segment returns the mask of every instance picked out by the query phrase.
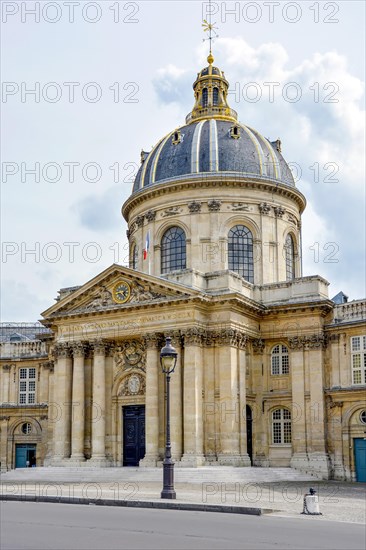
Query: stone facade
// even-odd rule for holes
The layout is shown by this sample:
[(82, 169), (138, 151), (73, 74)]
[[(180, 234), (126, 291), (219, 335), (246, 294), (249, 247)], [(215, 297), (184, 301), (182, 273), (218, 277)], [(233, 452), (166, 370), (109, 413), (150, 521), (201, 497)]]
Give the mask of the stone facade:
[[(29, 338), (19, 328), (20, 342), (4, 340), (1, 344), (0, 460), (2, 470), (24, 465), (25, 453), (36, 453), (36, 465), (121, 466), (134, 463), (144, 467), (160, 465), (164, 454), (165, 382), (158, 357), (166, 336), (170, 336), (179, 356), (171, 384), (171, 425), (172, 453), (177, 467), (211, 464), (241, 466), (276, 466), (293, 467), (325, 479), (356, 480), (355, 442), (364, 438), (366, 422), (364, 357), (366, 353), (366, 301), (337, 304), (328, 298), (328, 283), (320, 276), (303, 276), (301, 269), (301, 215), (305, 207), (305, 197), (295, 188), (282, 157), (279, 142), (268, 143), (257, 132), (236, 123), (236, 113), (227, 106), (225, 92), (228, 83), (209, 57), (210, 65), (199, 74), (195, 83), (195, 106), (184, 127), (166, 136), (151, 153), (142, 153), (142, 165), (132, 194), (121, 209), (128, 225), (130, 268), (113, 265), (81, 286), (61, 290), (56, 303), (44, 312), (42, 323), (49, 331)], [(227, 156), (230, 148), (250, 157), (249, 172), (236, 170)], [(250, 235), (250, 242), (235, 250), (230, 236), (234, 227)], [(185, 238), (177, 251), (163, 243), (169, 229)], [(251, 266), (249, 276), (236, 267), (236, 252)], [(200, 155), (207, 142), (208, 171), (199, 171)], [(180, 169), (180, 175), (168, 178), (172, 165)], [(208, 95), (202, 104), (206, 82), (210, 83)], [(221, 80), (216, 95), (215, 79)]]

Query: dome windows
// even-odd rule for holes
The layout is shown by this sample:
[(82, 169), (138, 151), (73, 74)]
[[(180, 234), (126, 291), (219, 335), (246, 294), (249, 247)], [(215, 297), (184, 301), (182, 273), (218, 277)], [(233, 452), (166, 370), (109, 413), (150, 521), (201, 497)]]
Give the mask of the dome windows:
[(131, 248), (130, 259), (130, 268), (131, 268), (135, 270), (137, 269), (138, 261), (138, 248), (136, 244), (134, 243)]
[(217, 106), (219, 103), (219, 91), (218, 87), (214, 87), (213, 90), (213, 106)]
[(286, 280), (289, 281), (293, 280), (295, 277), (295, 252), (294, 241), (291, 235), (288, 234), (285, 241), (285, 247), (286, 269)]
[(228, 262), (229, 270), (236, 272), (240, 275), (247, 281), (254, 284), (254, 270), (253, 247), (253, 236), (250, 230), (243, 225), (237, 225), (229, 231), (228, 240)]
[(179, 227), (170, 227), (163, 235), (161, 242), (161, 273), (168, 273), (175, 270), (186, 269), (186, 236), (184, 230)]
[(231, 138), (235, 139), (239, 139), (240, 137), (240, 127), (241, 126), (235, 125), (230, 128), (230, 134)]
[(172, 139), (172, 143), (175, 145), (179, 144), (182, 140), (182, 136), (180, 130), (176, 130), (173, 134)]
[(202, 107), (204, 108), (208, 107), (208, 90), (207, 88), (203, 88), (202, 95)]

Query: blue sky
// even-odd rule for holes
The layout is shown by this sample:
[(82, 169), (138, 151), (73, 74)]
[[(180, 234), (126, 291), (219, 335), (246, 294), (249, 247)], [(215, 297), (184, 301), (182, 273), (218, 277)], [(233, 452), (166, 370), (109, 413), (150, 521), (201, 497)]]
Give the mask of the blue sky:
[[(2, 321), (35, 321), (53, 302), (59, 288), (82, 284), (114, 262), (124, 264), (127, 260), (126, 226), (119, 209), (131, 192), (133, 175), (139, 165), (141, 149), (148, 150), (165, 134), (182, 124), (193, 103), (192, 84), (198, 71), (206, 64), (207, 42), (202, 41), (201, 21), (208, 11), (208, 2), (80, 2), (72, 9), (63, 2), (54, 2), (44, 12), (45, 1), (39, 4), (39, 22), (36, 2), (2, 2), (2, 242)], [(230, 104), (239, 113), (240, 120), (272, 139), (281, 138), (284, 157), (299, 171), (298, 187), (307, 197), (308, 205), (303, 217), (303, 259), (305, 275), (320, 274), (330, 281), (330, 298), (342, 289), (351, 299), (364, 298), (365, 202), (364, 145), (364, 2), (212, 2), (213, 20), (217, 23), (219, 36), (214, 45), (215, 63), (223, 69), (231, 85)]]

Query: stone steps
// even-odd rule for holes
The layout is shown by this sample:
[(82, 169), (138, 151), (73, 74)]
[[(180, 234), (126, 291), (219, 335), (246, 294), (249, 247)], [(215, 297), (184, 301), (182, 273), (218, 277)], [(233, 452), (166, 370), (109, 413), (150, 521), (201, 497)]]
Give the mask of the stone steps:
[[(2, 483), (21, 482), (36, 483), (53, 482), (57, 481), (62, 483), (75, 482), (93, 482), (106, 483), (135, 481), (139, 482), (160, 482), (162, 478), (162, 468), (129, 468), (115, 467), (109, 468), (39, 467), (12, 470), (1, 474)], [(295, 482), (315, 480), (310, 474), (304, 474), (290, 468), (268, 468), (212, 466), (208, 467), (188, 468), (175, 468), (175, 481), (179, 483), (199, 484), (203, 482), (218, 483), (257, 483), (289, 481)]]

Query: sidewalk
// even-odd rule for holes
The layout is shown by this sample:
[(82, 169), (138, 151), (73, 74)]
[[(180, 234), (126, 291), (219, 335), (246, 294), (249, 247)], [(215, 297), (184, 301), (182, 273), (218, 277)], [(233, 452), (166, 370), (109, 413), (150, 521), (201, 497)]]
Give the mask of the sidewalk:
[[(65, 469), (61, 479), (51, 479), (52, 469), (42, 468), (36, 472), (27, 470), (11, 472), (1, 475), (1, 498), (6, 499), (46, 499), (56, 497), (73, 502), (78, 499), (82, 499), (86, 502), (103, 504), (104, 499), (109, 505), (118, 504), (137, 506), (159, 506), (165, 502), (168, 507), (180, 505), (195, 505), (195, 509), (207, 509), (209, 505), (221, 506), (214, 511), (228, 511), (232, 513), (270, 513), (274, 515), (320, 521), (324, 520), (366, 523), (366, 484), (316, 480), (310, 477), (308, 481), (287, 480), (273, 481), (255, 481), (253, 477), (263, 477), (266, 473), (260, 470), (258, 474), (246, 470), (242, 476), (238, 469), (233, 469), (231, 475), (232, 481), (228, 481), (228, 474), (221, 476), (221, 468), (210, 468), (210, 474), (205, 470), (195, 469), (192, 473), (193, 482), (179, 480), (180, 475), (177, 471), (175, 487), (177, 497), (176, 501), (165, 501), (160, 498), (162, 486), (162, 469), (156, 468), (149, 471), (115, 468), (115, 476), (110, 469), (99, 475), (91, 470), (88, 482), (88, 473), (84, 469), (79, 473), (80, 481), (77, 480), (78, 472), (74, 470), (69, 472)], [(303, 497), (311, 486), (315, 489), (319, 497), (321, 516), (308, 516), (300, 515), (303, 508)], [(252, 510), (237, 510), (237, 507), (248, 508)], [(184, 477), (189, 479), (189, 472), (186, 471)], [(108, 476), (108, 480), (103, 480), (103, 476)]]

